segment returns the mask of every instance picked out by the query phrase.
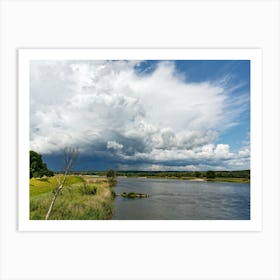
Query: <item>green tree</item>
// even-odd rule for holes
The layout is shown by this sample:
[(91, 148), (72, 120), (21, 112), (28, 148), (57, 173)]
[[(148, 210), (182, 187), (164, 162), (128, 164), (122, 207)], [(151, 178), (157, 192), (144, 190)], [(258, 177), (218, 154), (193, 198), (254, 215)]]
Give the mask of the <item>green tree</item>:
[(44, 176), (52, 176), (54, 175), (53, 172), (48, 169), (46, 163), (44, 163), (42, 159), (42, 155), (39, 154), (34, 151), (30, 151), (30, 178), (35, 177), (40, 177), (40, 178)]
[(212, 179), (216, 178), (216, 175), (214, 171), (207, 171), (206, 174), (206, 176), (208, 179)]
[(195, 171), (194, 173), (195, 177), (199, 178), (200, 176), (201, 178), (202, 173), (198, 171)]
[(115, 179), (116, 175), (116, 171), (111, 169), (109, 170), (108, 170), (106, 174), (107, 178), (114, 179)]

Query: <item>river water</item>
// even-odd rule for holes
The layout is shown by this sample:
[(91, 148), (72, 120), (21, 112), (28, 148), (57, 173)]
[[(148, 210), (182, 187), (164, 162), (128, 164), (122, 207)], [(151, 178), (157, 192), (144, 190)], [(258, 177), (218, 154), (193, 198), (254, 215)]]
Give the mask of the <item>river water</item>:
[(246, 220), (250, 219), (250, 184), (230, 183), (221, 182), (191, 181), (186, 180), (164, 179), (132, 178), (118, 177), (118, 182), (114, 189), (117, 194), (133, 192), (138, 193), (145, 193), (149, 194), (149, 198), (138, 198), (132, 199), (119, 196), (115, 197), (115, 212), (113, 218), (115, 220)]

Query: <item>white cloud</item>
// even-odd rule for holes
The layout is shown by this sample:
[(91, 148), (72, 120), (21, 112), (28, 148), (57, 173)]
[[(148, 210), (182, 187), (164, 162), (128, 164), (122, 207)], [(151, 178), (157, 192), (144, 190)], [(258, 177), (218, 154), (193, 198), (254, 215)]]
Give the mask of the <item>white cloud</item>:
[[(116, 159), (131, 161), (144, 160), (148, 162), (147, 168), (159, 166), (163, 168), (165, 161), (186, 161), (185, 168), (192, 165), (191, 161), (196, 161), (196, 167), (200, 160), (222, 160), (232, 160), (232, 165), (237, 165), (236, 157), (249, 158), (249, 150), (244, 149), (235, 153), (231, 152), (228, 144), (222, 143), (214, 145), (221, 131), (233, 125), (236, 121), (237, 116), (244, 110), (240, 104), (240, 98), (229, 99), (230, 89), (226, 87), (224, 80), (212, 82), (194, 83), (186, 82), (176, 71), (174, 63), (170, 62), (161, 62), (152, 74), (144, 75), (138, 75), (133, 67), (142, 62), (136, 61), (32, 61), (31, 66), (31, 95), (30, 99), (31, 111), (31, 133), (30, 148), (42, 153), (57, 153), (67, 146), (79, 147), (80, 151), (89, 155), (93, 155), (98, 152), (114, 154)], [(248, 166), (248, 160), (242, 163)]]
[(215, 149), (214, 152), (216, 157), (221, 158), (227, 158), (231, 156), (232, 155), (234, 154), (230, 153), (230, 149), (229, 145), (225, 144), (218, 144)]
[(118, 143), (114, 141), (108, 141), (107, 144), (107, 148), (110, 149), (110, 148), (115, 150), (119, 150), (123, 148), (123, 145)]

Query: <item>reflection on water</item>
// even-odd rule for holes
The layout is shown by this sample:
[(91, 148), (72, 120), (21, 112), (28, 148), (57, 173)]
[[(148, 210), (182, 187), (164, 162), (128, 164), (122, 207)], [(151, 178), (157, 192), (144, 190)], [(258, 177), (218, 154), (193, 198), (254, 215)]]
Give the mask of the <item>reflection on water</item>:
[(250, 184), (229, 183), (221, 182), (205, 182), (181, 180), (134, 178), (128, 178), (118, 177), (118, 183), (115, 187), (115, 192), (119, 194), (123, 192), (128, 192), (149, 193), (149, 198), (132, 199), (124, 198), (119, 196), (115, 198), (115, 213), (112, 219), (119, 220), (246, 220), (250, 219)]

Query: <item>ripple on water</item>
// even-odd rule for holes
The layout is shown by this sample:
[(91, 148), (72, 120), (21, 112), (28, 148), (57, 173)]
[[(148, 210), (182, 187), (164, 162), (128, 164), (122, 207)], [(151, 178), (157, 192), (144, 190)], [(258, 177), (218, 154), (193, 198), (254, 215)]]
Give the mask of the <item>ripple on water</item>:
[(150, 194), (148, 198), (138, 199), (129, 199), (118, 197), (115, 200), (115, 213), (113, 219), (140, 219), (147, 220), (151, 219), (182, 220), (204, 220), (223, 219), (227, 220), (231, 219), (242, 220), (250, 219), (250, 184), (224, 183), (220, 183), (195, 182), (179, 180), (162, 179), (128, 178), (120, 178), (115, 189), (116, 193), (127, 192), (138, 192)]

